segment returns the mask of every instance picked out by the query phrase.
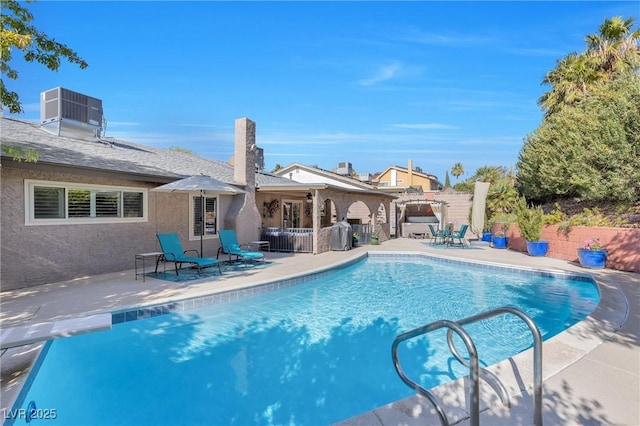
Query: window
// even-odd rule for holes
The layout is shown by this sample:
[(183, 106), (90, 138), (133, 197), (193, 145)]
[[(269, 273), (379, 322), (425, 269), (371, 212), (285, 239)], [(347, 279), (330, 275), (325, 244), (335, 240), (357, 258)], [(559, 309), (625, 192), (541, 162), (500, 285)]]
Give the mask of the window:
[[(192, 226), (191, 239), (200, 238), (200, 236), (217, 235), (217, 197), (204, 196), (204, 197), (194, 195), (192, 198), (191, 208)], [(203, 230), (203, 222), (204, 224), (204, 233)]]
[(283, 216), (283, 228), (301, 228), (301, 221), (302, 201), (290, 201), (284, 200), (282, 212)]
[(147, 189), (135, 188), (110, 187), (98, 185), (75, 184), (47, 181), (35, 181), (25, 180), (26, 219), (25, 224), (30, 225), (125, 222), (138, 221), (146, 221)]

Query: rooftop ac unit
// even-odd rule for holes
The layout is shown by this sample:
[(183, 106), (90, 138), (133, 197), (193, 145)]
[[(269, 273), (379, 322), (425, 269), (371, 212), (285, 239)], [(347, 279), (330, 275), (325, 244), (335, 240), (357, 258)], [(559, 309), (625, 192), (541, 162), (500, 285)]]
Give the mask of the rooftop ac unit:
[(41, 92), (41, 127), (48, 132), (58, 135), (84, 138), (89, 135), (95, 138), (100, 135), (103, 117), (102, 101), (98, 99), (63, 88), (59, 87)]

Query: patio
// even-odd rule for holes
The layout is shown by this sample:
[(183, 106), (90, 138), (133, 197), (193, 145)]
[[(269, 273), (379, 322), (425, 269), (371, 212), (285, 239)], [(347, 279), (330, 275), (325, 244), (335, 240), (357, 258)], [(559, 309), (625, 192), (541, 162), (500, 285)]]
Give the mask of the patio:
[[(283, 253), (265, 253), (272, 265), (263, 269), (252, 268), (213, 279), (176, 282), (155, 279), (135, 280), (133, 270), (4, 292), (0, 301), (0, 323), (2, 328), (46, 322), (194, 298), (319, 271), (350, 260), (369, 251), (388, 251), (423, 252), (440, 257), (452, 257), (473, 261), (555, 271), (590, 272), (600, 284), (602, 298), (599, 306), (590, 317), (568, 331), (544, 343), (544, 393), (543, 415), (545, 424), (640, 424), (640, 409), (636, 401), (640, 390), (640, 278), (638, 274), (607, 270), (588, 271), (574, 264), (558, 259), (530, 257), (525, 254), (508, 250), (495, 250), (483, 245), (474, 250), (462, 249), (443, 250), (430, 247), (426, 240), (401, 238), (388, 241), (381, 245), (360, 247), (347, 252), (327, 252), (319, 255)], [(438, 424), (437, 418), (426, 400), (414, 396), (340, 423), (345, 425), (374, 424)], [(41, 343), (2, 351), (2, 410), (8, 410), (15, 399)], [(500, 424), (528, 424), (532, 420), (531, 398), (526, 392), (519, 395), (512, 394), (511, 409), (482, 399), (489, 407), (481, 416), (481, 423)], [(441, 386), (437, 394), (443, 396), (450, 419), (465, 417), (465, 390), (450, 383)], [(530, 364), (527, 359), (528, 351), (495, 367), (506, 381), (515, 369), (522, 374), (520, 386), (531, 386)]]

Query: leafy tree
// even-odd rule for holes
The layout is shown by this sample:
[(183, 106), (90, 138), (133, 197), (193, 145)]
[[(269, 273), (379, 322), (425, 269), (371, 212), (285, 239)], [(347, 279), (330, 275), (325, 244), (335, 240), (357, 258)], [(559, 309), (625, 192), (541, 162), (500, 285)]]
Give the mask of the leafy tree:
[(622, 17), (615, 17), (611, 19), (605, 19), (604, 23), (599, 26), (599, 34), (594, 34), (586, 36), (587, 46), (587, 54), (591, 57), (595, 58), (598, 69), (610, 76), (617, 72), (637, 71), (640, 66), (640, 49), (638, 43), (640, 39), (640, 30), (632, 31), (634, 23), (634, 18), (623, 19)]
[(486, 207), (487, 216), (492, 217), (499, 214), (508, 214), (513, 213), (518, 197), (518, 192), (507, 176), (505, 176), (494, 182), (490, 186), (487, 194)]
[(452, 176), (453, 174), (456, 178), (456, 182), (457, 182), (460, 175), (464, 174), (464, 169), (461, 163), (457, 162), (458, 163), (455, 163), (451, 170)]
[(526, 137), (519, 155), (517, 180), (520, 191), (527, 199), (542, 202), (553, 200), (559, 196), (577, 198), (587, 201), (640, 201), (640, 76), (635, 73), (625, 73), (603, 84), (598, 91), (592, 92), (580, 103), (545, 118), (540, 126), (532, 133)]
[(30, 62), (37, 61), (53, 71), (58, 70), (62, 59), (78, 65), (81, 69), (85, 69), (88, 65), (75, 51), (47, 36), (30, 23), (33, 19), (33, 15), (16, 0), (3, 0), (0, 4), (0, 71), (3, 77), (0, 81), (0, 109), (8, 108), (11, 113), (18, 113), (23, 111), (18, 94), (8, 89), (5, 83), (5, 77), (14, 80), (18, 79), (18, 72), (9, 65), (12, 58), (12, 50), (15, 48), (23, 53), (25, 61)]
[(583, 99), (588, 93), (599, 90), (602, 83), (613, 78), (622, 73), (637, 73), (640, 66), (640, 30), (633, 31), (634, 18), (624, 19), (620, 17), (615, 17), (611, 19), (605, 19), (604, 23), (599, 26), (599, 33), (586, 36), (587, 48), (583, 53), (579, 54), (572, 52), (557, 62), (556, 67), (548, 72), (541, 83), (551, 85), (551, 90), (542, 95), (538, 102), (547, 116), (557, 113), (566, 106), (572, 106)]
[(180, 147), (178, 146), (172, 146), (168, 148), (169, 150), (174, 151), (179, 153), (188, 154), (193, 154), (193, 151), (189, 149)]
[(276, 172), (284, 167), (280, 166), (282, 165), (278, 163), (277, 162), (273, 170), (272, 171), (272, 172)]
[(596, 59), (586, 55), (580, 55), (575, 53), (571, 53), (564, 58), (558, 61), (556, 67), (545, 75), (542, 83), (551, 85), (552, 90), (542, 95), (538, 102), (548, 115), (558, 112), (563, 106), (571, 106), (585, 97), (590, 87), (605, 79), (605, 74), (599, 71), (596, 65)]
[(448, 170), (445, 175), (445, 178), (444, 189), (452, 187), (451, 186), (449, 174)]

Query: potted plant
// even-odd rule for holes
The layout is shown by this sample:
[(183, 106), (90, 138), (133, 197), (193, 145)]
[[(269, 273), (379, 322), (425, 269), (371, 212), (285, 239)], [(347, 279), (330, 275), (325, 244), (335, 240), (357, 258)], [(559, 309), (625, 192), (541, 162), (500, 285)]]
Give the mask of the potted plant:
[(516, 211), (516, 220), (521, 236), (526, 240), (527, 250), (528, 254), (532, 256), (546, 256), (549, 244), (548, 241), (541, 241), (540, 239), (544, 222), (544, 212), (540, 206), (534, 207), (528, 207), (525, 198), (521, 197), (516, 204), (515, 213)]
[(502, 249), (508, 248), (507, 247), (508, 243), (508, 239), (506, 236), (506, 232), (505, 225), (503, 225), (502, 229), (493, 233), (491, 240), (491, 244), (493, 248)]
[[(492, 226), (490, 229), (494, 230), (491, 241), (491, 247), (502, 249), (507, 248), (509, 243), (509, 238), (507, 237), (507, 233), (511, 223), (515, 222), (515, 215), (512, 213), (507, 213), (504, 212), (493, 215), (488, 223)], [(496, 225), (499, 225), (499, 229), (496, 231)]]
[(603, 248), (599, 238), (593, 238), (585, 241), (582, 248), (578, 248), (578, 257), (580, 265), (584, 267), (596, 269), (605, 267), (607, 258), (607, 250)]
[(352, 246), (354, 247), (358, 247), (359, 245), (359, 236), (358, 232), (353, 232), (352, 237)]
[(379, 243), (379, 233), (376, 231), (375, 231), (371, 234), (370, 243), (372, 245), (378, 245)]

